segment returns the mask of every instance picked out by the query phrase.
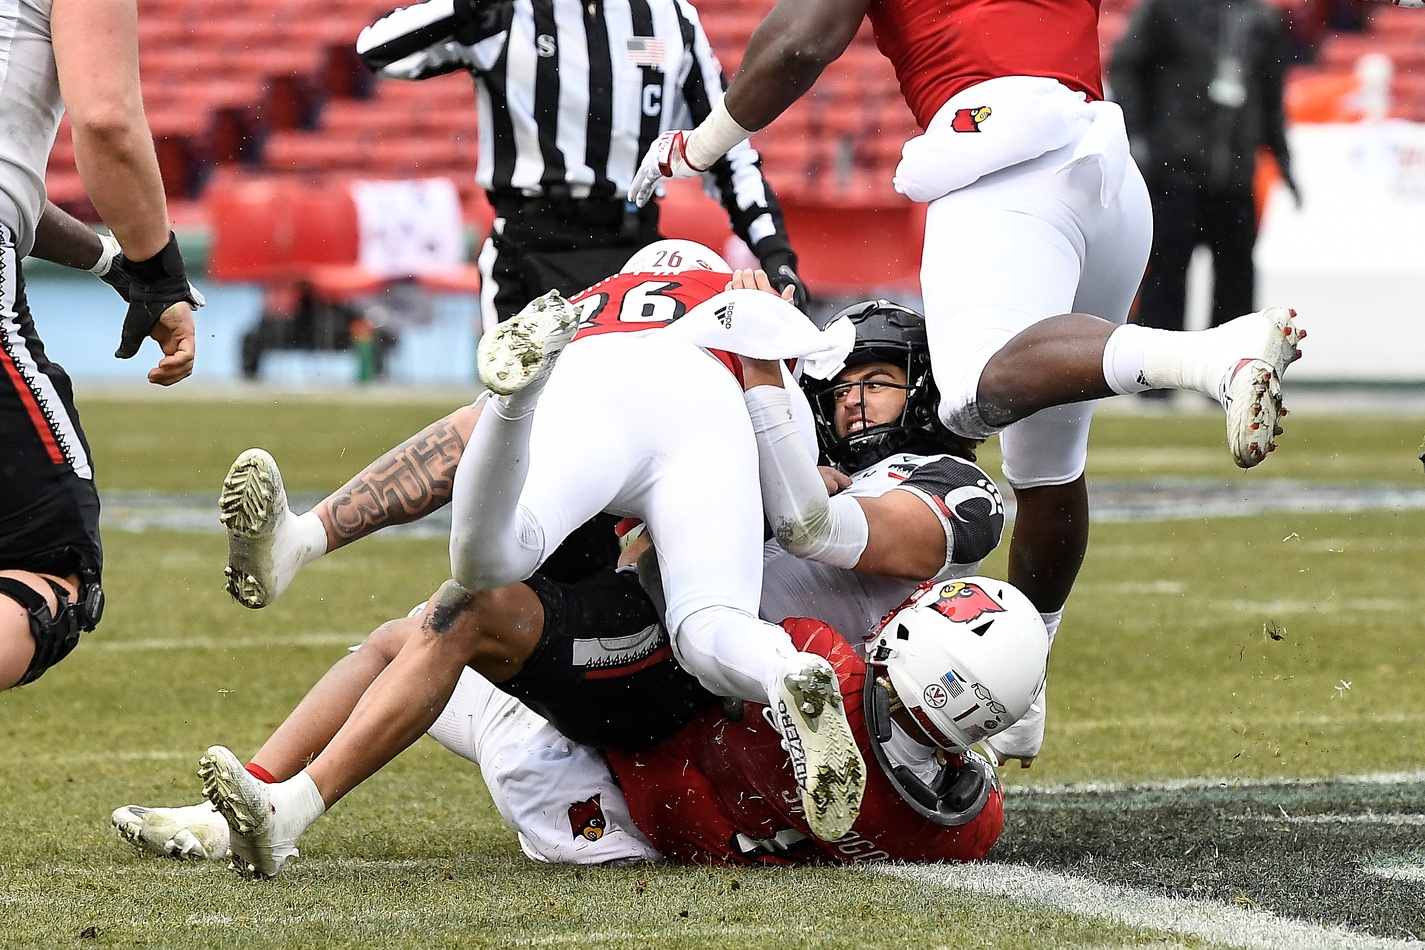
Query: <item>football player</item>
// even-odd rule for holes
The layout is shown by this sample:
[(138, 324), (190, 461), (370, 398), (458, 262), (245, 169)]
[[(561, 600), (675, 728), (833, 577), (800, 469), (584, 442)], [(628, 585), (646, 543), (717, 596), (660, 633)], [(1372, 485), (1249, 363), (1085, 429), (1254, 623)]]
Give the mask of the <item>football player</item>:
[[(998, 541), (1003, 525), (1003, 507), (991, 480), (971, 462), (973, 446), (950, 435), (934, 417), (935, 390), (920, 315), (885, 301), (870, 301), (841, 315), (857, 340), (843, 372), (817, 399), (817, 427), (826, 437), (830, 455), (855, 476), (842, 504), (862, 510), (872, 548), (853, 565), (866, 576), (847, 584), (844, 567), (804, 562), (770, 541), (762, 595), (763, 616), (776, 621), (814, 609), (832, 620), (857, 643), (922, 580), (970, 573)], [(234, 465), (224, 510), (263, 512), (263, 524), (235, 527), (230, 569), (235, 596), (260, 604), (285, 588), (302, 562), (326, 547), (326, 537), (339, 544), (416, 510), (382, 511), (373, 487), (398, 481), (407, 487), (403, 495), (425, 497), (432, 510), (448, 492), (416, 490), (412, 485), (447, 486), (460, 439), (440, 423), (399, 449), (306, 515), (288, 515), (275, 464), (261, 452)], [(465, 640), (465, 662), (590, 744), (629, 747), (647, 736), (620, 731), (592, 733), (587, 709), (611, 710), (609, 701), (588, 698), (583, 669), (562, 673), (576, 652), (607, 666), (594, 684), (612, 686), (619, 661), (590, 644), (609, 642), (609, 631), (595, 631), (580, 647), (540, 626), (539, 601), (544, 601), (546, 617), (589, 617), (581, 596), (579, 612), (549, 606), (558, 589), (540, 582), (538, 599), (527, 590), (511, 596), (470, 595), (453, 610), (450, 632), (425, 646), (429, 649)], [(291, 776), (321, 748), (334, 729), (315, 740), (301, 722), (351, 710), (355, 696), (323, 682), (293, 715), (253, 759), (259, 776)], [(115, 827), (154, 850), (195, 849), (193, 832), (178, 825), (212, 823), (212, 811), (131, 808), (116, 811)], [(327, 679), (356, 678), (355, 697), (374, 678), (399, 635), (394, 628), (374, 635), (364, 660), (348, 656)], [(624, 659), (637, 665), (659, 648), (659, 641), (635, 624), (621, 647)], [(801, 478), (814, 480), (824, 509), (828, 496), (805, 449), (786, 460), (764, 451), (763, 466), (802, 465)], [(748, 377), (781, 381), (775, 366), (744, 361)], [(817, 508), (801, 497), (802, 513), (769, 512), (774, 522), (786, 526)], [(367, 512), (364, 529), (337, 528), (360, 520), (341, 513), (357, 509)], [(644, 708), (643, 730), (667, 704)], [(892, 557), (886, 540), (895, 533), (900, 558)], [(407, 466), (401, 459), (424, 459), (430, 467)], [(550, 671), (547, 680), (530, 667)], [(323, 538), (302, 542), (303, 533)]]
[[(778, 0), (751, 37), (737, 73), (721, 103), (693, 130), (664, 132), (648, 149), (628, 198), (647, 202), (664, 178), (691, 177), (785, 112), (850, 44), (867, 18), (923, 133), (906, 143), (893, 181), (898, 192), (927, 205), (921, 283), (933, 358), (943, 394), (937, 413), (950, 430), (975, 439), (1002, 432), (1003, 471), (1019, 506), (1009, 552), (1009, 578), (1037, 604), (1053, 634), (1087, 550), (1088, 496), (1084, 473), (1094, 399), (1155, 389), (1189, 389), (1220, 401), (1225, 411), (1229, 449), (1239, 467), (1253, 468), (1273, 449), (1283, 413), (1281, 375), (1299, 355), (1293, 311), (1274, 307), (1195, 334), (1125, 325), (1147, 263), (1153, 227), (1149, 195), (1130, 154), (1121, 109), (1105, 99), (1099, 53), (1098, 4), (1069, 0), (1003, 3), (996, 0), (953, 0), (931, 4), (903, 0)], [(1038, 752), (1040, 738), (1028, 733), (1011, 753), (1026, 765)]]
[[(574, 741), (533, 710), (470, 669), (462, 671), (450, 701), (430, 731), (443, 746), (477, 763), (497, 808), (530, 858), (551, 863), (606, 864), (656, 860), (779, 865), (846, 862), (975, 860), (985, 855), (1003, 828), (1003, 794), (990, 765), (970, 748), (979, 736), (992, 736), (1023, 715), (1043, 680), (1049, 642), (1041, 619), (1025, 597), (1005, 582), (973, 577), (923, 584), (872, 633), (866, 658), (835, 630), (817, 620), (787, 619), (782, 625), (799, 648), (826, 657), (836, 671), (856, 744), (876, 765), (869, 770), (859, 817), (849, 832), (833, 842), (811, 834), (797, 785), (784, 767), (784, 739), (770, 708), (749, 704), (734, 711), (714, 702), (669, 738), (639, 750), (600, 750)], [(126, 809), (135, 844), (178, 856), (219, 855), (231, 840), (234, 866), (251, 877), (274, 876), (296, 852), (288, 809), (295, 806), (220, 746), (208, 752), (211, 784), (226, 822), (205, 805), (184, 809)]]

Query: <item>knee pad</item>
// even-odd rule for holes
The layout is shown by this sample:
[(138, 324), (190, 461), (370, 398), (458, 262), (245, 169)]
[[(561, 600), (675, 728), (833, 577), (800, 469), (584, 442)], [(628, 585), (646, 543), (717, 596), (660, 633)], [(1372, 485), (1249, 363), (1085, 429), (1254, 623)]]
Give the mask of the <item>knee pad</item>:
[(82, 631), (94, 629), (102, 613), (103, 593), (96, 582), (83, 585), (79, 602), (70, 602), (67, 589), (52, 581), (48, 582), (56, 597), (57, 610), (51, 611), (44, 597), (28, 585), (14, 578), (0, 576), (0, 593), (9, 597), (25, 608), (28, 614), (31, 635), (35, 642), (35, 652), (25, 673), (17, 685), (25, 685), (36, 680), (75, 649)]
[(1094, 403), (1085, 402), (1043, 410), (1006, 428), (1001, 434), (1002, 469), (1007, 481), (1015, 489), (1043, 487), (1067, 484), (1082, 475), (1086, 464), (1088, 438)]

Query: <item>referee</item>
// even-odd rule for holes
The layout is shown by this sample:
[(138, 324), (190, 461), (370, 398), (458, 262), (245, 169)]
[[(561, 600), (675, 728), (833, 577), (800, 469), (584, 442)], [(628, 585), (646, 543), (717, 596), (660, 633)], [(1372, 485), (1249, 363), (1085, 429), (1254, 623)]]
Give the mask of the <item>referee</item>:
[[(724, 93), (725, 81), (693, 6), (685, 0), (430, 0), (391, 12), (361, 32), (356, 51), (382, 77), (418, 80), (463, 69), (473, 75), (480, 103), (478, 178), (498, 216), (479, 257), (484, 324), (510, 318), (532, 299), (553, 288), (570, 295), (616, 272), (637, 249), (660, 239), (656, 204), (639, 208), (624, 199), (644, 153), (662, 132), (692, 127), (708, 116)], [(734, 230), (751, 248), (779, 291), (790, 284), (803, 311), (808, 305), (778, 201), (761, 173), (758, 153), (744, 142), (704, 173), (727, 210)]]

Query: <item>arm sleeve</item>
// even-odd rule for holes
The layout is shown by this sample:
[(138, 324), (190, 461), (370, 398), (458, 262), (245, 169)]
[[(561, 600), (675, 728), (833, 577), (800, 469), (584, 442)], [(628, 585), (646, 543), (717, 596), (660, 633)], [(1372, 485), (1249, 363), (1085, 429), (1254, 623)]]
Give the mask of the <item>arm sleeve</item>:
[(1005, 523), (1003, 502), (996, 485), (987, 473), (971, 462), (951, 456), (937, 456), (921, 465), (894, 490), (911, 491), (922, 499), (940, 519), (947, 539), (947, 565), (969, 565), (978, 563), (999, 544)]
[[(778, 253), (791, 255), (794, 269), (796, 263), (787, 234), (782, 209), (771, 186), (762, 174), (760, 156), (749, 142), (744, 141), (733, 148), (704, 174), (704, 185), (709, 195), (718, 199), (727, 211), (733, 230), (763, 262)], [(678, 7), (685, 43), (692, 53), (694, 64), (683, 83), (682, 92), (692, 127), (704, 121), (721, 100), (726, 86), (725, 77), (695, 11), (690, 5), (680, 2)]]
[(778, 543), (794, 555), (845, 569), (854, 569), (869, 542), (869, 526), (864, 511), (854, 497), (846, 495), (829, 497), (813, 459), (809, 456), (792, 415), (790, 398), (786, 390), (775, 386), (757, 386), (745, 393), (759, 451), (759, 472), (765, 512)]
[(508, 13), (509, 4), (489, 4), (473, 24), (461, 24), (454, 13), (453, 0), (426, 0), (420, 3), (396, 9), (363, 29), (357, 40), (356, 51), (363, 63), (379, 74), (389, 78), (422, 79), (472, 66), (463, 53), (462, 45), (473, 44), (506, 28), (501, 14)]

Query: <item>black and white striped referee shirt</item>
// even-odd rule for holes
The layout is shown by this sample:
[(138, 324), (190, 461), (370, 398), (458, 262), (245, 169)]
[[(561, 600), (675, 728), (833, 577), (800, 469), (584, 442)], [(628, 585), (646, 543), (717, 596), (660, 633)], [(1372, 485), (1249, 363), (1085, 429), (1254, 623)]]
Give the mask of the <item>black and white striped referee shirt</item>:
[[(478, 183), (492, 194), (520, 193), (530, 197), (565, 191), (575, 199), (611, 200), (625, 195), (647, 149), (661, 132), (696, 126), (722, 97), (726, 82), (693, 6), (685, 0), (489, 0), (479, 8), (476, 22), (456, 31), (452, 0), (429, 0), (394, 11), (363, 30), (356, 49), (365, 63), (386, 78), (423, 79), (461, 69), (472, 72), (480, 104)], [(707, 172), (737, 232), (763, 260), (774, 250), (789, 249), (779, 204), (760, 171), (758, 153), (745, 141)]]

